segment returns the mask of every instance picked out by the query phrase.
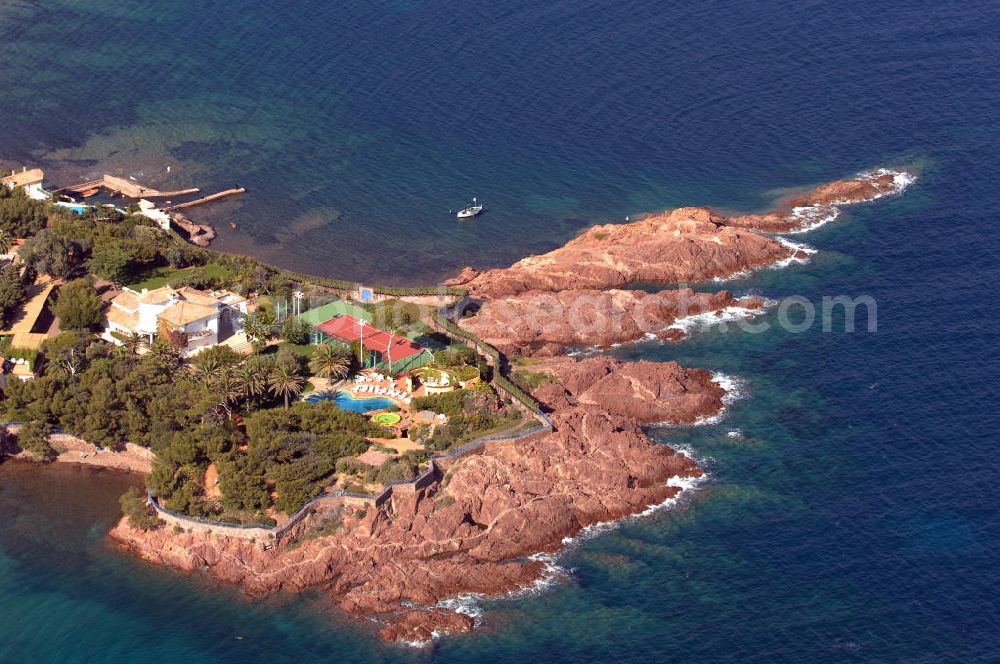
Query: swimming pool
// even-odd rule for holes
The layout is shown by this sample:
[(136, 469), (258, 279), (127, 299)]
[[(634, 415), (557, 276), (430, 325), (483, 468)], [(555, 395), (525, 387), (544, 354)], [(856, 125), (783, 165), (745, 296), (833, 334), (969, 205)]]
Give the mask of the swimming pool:
[(79, 215), (82, 215), (88, 212), (92, 209), (92, 206), (83, 204), (70, 203), (66, 202), (57, 202), (56, 205), (66, 208)]
[(347, 392), (339, 391), (333, 394), (316, 394), (307, 396), (304, 400), (311, 403), (315, 403), (326, 400), (332, 400), (342, 409), (362, 413), (391, 407), (397, 405), (394, 401), (385, 397), (369, 397), (355, 398)]

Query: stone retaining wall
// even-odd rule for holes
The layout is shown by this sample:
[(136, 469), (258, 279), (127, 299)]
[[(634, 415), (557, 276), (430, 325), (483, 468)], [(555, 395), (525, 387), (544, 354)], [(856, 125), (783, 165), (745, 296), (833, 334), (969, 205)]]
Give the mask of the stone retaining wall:
[(182, 528), (186, 531), (217, 535), (236, 538), (265, 543), (273, 542), (276, 537), (275, 529), (263, 526), (249, 527), (242, 527), (231, 525), (211, 523), (203, 520), (176, 514), (161, 507), (154, 499), (150, 498), (149, 503), (159, 518), (169, 526)]

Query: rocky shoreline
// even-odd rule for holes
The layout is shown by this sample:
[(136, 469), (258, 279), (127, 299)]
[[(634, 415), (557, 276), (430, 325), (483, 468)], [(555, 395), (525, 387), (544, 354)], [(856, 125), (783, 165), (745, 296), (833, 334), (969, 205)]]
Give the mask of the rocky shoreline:
[[(528, 556), (560, 550), (564, 538), (576, 534), (586, 526), (630, 516), (675, 496), (681, 490), (666, 483), (672, 478), (697, 478), (703, 473), (691, 459), (649, 439), (637, 422), (667, 421), (683, 424), (720, 411), (724, 392), (705, 370), (686, 370), (673, 363), (615, 363), (600, 357), (556, 369), (559, 380), (538, 393), (550, 402), (555, 431), (527, 439), (485, 445), (480, 453), (439, 462), (441, 477), (426, 488), (395, 492), (389, 504), (380, 509), (345, 508), (337, 534), (265, 551), (249, 541), (200, 533), (177, 533), (165, 528), (147, 531), (132, 529), (123, 519), (111, 536), (146, 560), (192, 572), (204, 569), (223, 582), (241, 584), (251, 595), (317, 586), (328, 588), (346, 612), (382, 616), (388, 623), (381, 636), (395, 640), (419, 641), (435, 631), (466, 631), (472, 627), (471, 619), (444, 614), (433, 607), (446, 598), (470, 592), (494, 597), (528, 586), (543, 574), (544, 565)], [(650, 398), (637, 400), (634, 412), (619, 403), (623, 379), (635, 385)]]
[[(142, 475), (150, 474), (154, 455), (151, 450), (128, 442), (118, 450), (102, 449), (77, 437), (61, 433), (50, 434), (49, 440), (58, 453), (51, 461), (58, 463), (68, 463), (114, 469)], [(29, 461), (33, 459), (27, 451), (10, 454), (11, 458)], [(7, 425), (5, 433), (17, 435), (20, 425)]]
[(710, 372), (666, 362), (623, 362), (600, 356), (577, 361), (562, 354), (574, 345), (608, 346), (647, 337), (677, 340), (685, 334), (676, 322), (687, 316), (738, 308), (754, 311), (766, 306), (762, 298), (735, 298), (730, 292), (700, 293), (684, 289), (645, 293), (623, 288), (638, 283), (668, 285), (701, 282), (807, 257), (796, 247), (759, 231), (791, 231), (806, 225), (801, 208), (843, 205), (870, 200), (901, 190), (901, 173), (875, 171), (818, 187), (766, 214), (726, 217), (706, 208), (680, 208), (627, 224), (595, 226), (548, 255), (528, 257), (508, 268), (479, 271), (467, 268), (450, 283), (468, 288), (479, 310), (459, 323), (505, 353), (544, 356), (531, 367), (552, 377), (533, 391), (552, 417), (553, 429), (521, 440), (489, 443), (473, 454), (439, 462), (440, 472), (427, 486), (397, 491), (380, 508), (343, 507), (337, 532), (314, 538), (304, 536), (314, 516), (302, 522), (299, 541), (292, 537), (267, 550), (250, 541), (171, 529), (135, 530), (123, 519), (110, 535), (145, 560), (191, 572), (203, 570), (223, 582), (241, 585), (249, 594), (262, 595), (281, 589), (325, 588), (346, 612), (377, 617), (384, 624), (378, 634), (387, 641), (422, 642), (440, 634), (471, 631), (474, 618), (442, 607), (443, 600), (468, 593), (496, 596), (527, 587), (544, 575), (544, 564), (532, 556), (560, 551), (564, 541), (590, 526), (631, 516), (679, 495), (678, 479), (700, 478), (704, 473), (690, 457), (650, 440), (642, 426), (661, 423), (691, 425), (720, 414), (727, 391)]
[(728, 291), (704, 293), (685, 288), (649, 293), (639, 290), (569, 290), (556, 292), (532, 291), (484, 302), (474, 316), (460, 320), (461, 326), (508, 355), (555, 356), (564, 354), (570, 346), (588, 346), (606, 348), (647, 338), (674, 341), (682, 340), (688, 334), (681, 323), (685, 318), (706, 314), (718, 314), (734, 308), (757, 313), (765, 307), (765, 300), (759, 297), (736, 298)]

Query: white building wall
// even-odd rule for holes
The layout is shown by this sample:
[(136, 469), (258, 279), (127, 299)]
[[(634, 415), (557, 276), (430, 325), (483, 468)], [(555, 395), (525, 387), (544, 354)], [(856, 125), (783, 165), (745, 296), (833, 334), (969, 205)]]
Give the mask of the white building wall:
[(158, 315), (172, 303), (165, 303), (161, 305), (146, 304), (140, 303), (138, 311), (139, 317), (138, 327), (137, 331), (146, 334), (155, 334), (158, 329)]

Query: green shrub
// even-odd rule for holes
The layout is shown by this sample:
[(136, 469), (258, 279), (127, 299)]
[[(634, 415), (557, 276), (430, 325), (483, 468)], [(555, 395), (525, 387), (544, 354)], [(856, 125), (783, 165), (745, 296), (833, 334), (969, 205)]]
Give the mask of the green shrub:
[(23, 425), (18, 435), (18, 446), (24, 451), (28, 452), (36, 462), (47, 462), (53, 460), (57, 454), (48, 439), (51, 430), (49, 426), (37, 420), (32, 420)]
[[(120, 497), (120, 504), (123, 514), (128, 518), (128, 522), (131, 527), (144, 530), (149, 530), (158, 527), (161, 523), (152, 508), (147, 502), (145, 496), (133, 487)], [(173, 530), (177, 531), (178, 525)]]

